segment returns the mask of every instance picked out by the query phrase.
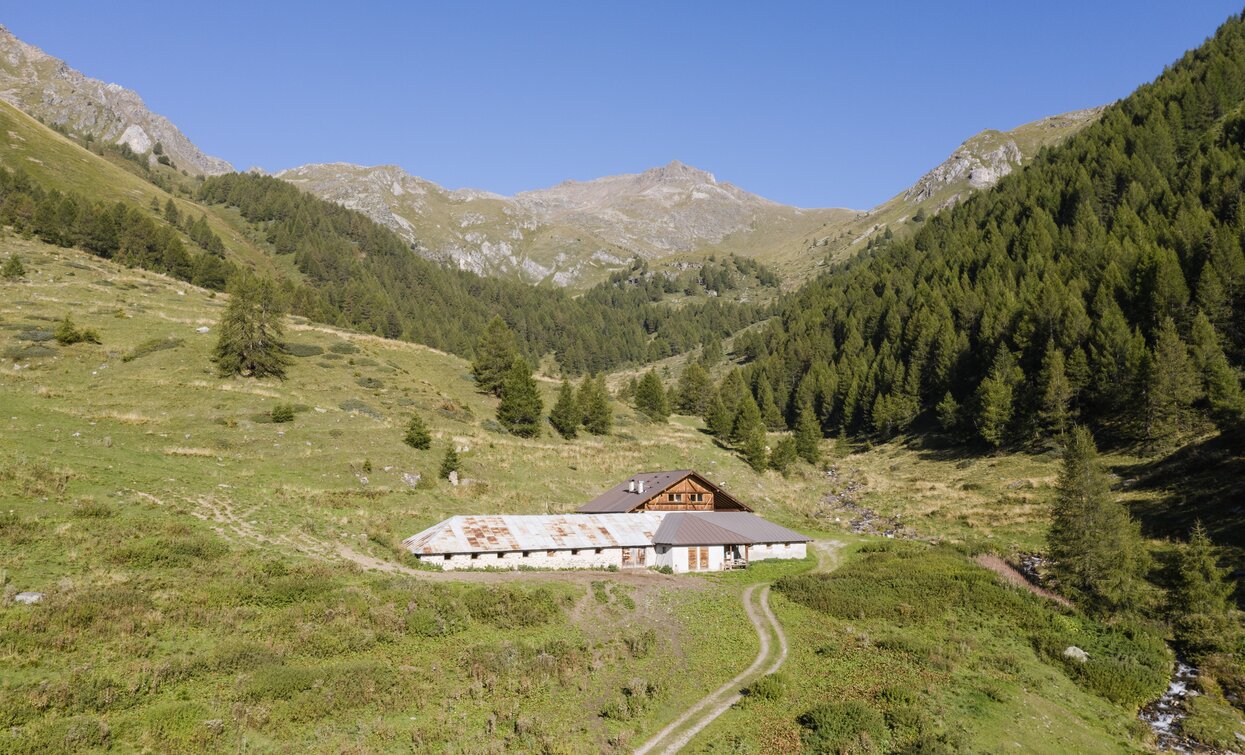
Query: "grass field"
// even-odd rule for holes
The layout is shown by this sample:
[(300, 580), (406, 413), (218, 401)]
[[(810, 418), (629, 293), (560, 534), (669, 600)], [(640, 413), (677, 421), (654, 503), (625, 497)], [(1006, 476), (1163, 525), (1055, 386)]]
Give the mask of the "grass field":
[[(788, 476), (757, 475), (683, 416), (655, 426), (616, 404), (616, 430), (609, 438), (519, 440), (496, 427), (493, 400), (476, 393), (465, 361), (421, 346), (352, 334), (293, 318), (286, 328), (294, 355), (288, 381), (218, 379), (208, 358), (225, 297), (79, 253), (10, 237), (0, 241), (0, 257), (19, 252), (29, 272), (22, 283), (0, 284), (0, 542), (5, 596), (0, 611), (0, 751), (103, 748), (165, 750), (432, 750), (625, 751), (751, 662), (759, 645), (738, 597), (745, 584), (780, 579), (810, 564), (763, 565), (734, 575), (677, 578), (656, 574), (487, 574), (474, 581), (403, 571), (399, 540), (453, 513), (566, 512), (637, 469), (695, 468), (784, 525), (841, 538), (846, 516), (825, 500), (850, 479), (862, 482), (858, 501), (925, 534), (1005, 553), (1039, 547), (1054, 459), (1022, 456), (958, 459), (899, 445), (854, 450), (825, 444), (834, 477), (805, 464)], [(896, 625), (891, 615), (846, 617), (811, 608), (776, 587), (771, 600), (792, 643), (785, 694), (776, 700), (749, 698), (706, 730), (692, 748), (789, 750), (803, 747), (797, 715), (824, 701), (848, 697), (876, 704), (886, 685), (909, 681), (932, 712), (928, 731), (956, 736), (971, 749), (996, 751), (1033, 737), (1090, 752), (1137, 746), (1131, 711), (1078, 687), (1062, 664), (1038, 652), (1017, 622), (996, 620), (970, 602), (948, 617)], [(64, 315), (98, 331), (101, 343), (60, 346), (49, 335)], [(413, 451), (400, 441), (410, 412), (423, 414), (435, 438), (430, 451)], [(464, 485), (431, 480), (448, 445), (462, 449)], [(939, 561), (949, 580), (993, 578), (960, 555), (957, 565)], [(868, 579), (870, 557), (856, 553), (843, 565), (852, 579)], [(281, 402), (297, 407), (292, 423), (272, 423), (270, 410)], [(10, 602), (24, 589), (47, 594), (37, 606)], [(548, 406), (557, 386), (548, 376), (541, 382)]]

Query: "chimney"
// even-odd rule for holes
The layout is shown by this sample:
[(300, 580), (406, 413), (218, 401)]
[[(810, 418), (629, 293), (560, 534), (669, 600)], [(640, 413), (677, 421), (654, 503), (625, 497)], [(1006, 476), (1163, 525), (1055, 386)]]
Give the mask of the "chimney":
[(638, 488), (637, 492), (641, 494), (643, 494), (645, 484), (643, 480), (639, 480), (641, 481), (638, 481)]
[(628, 482), (628, 490), (631, 494), (636, 492), (636, 481), (633, 479)]

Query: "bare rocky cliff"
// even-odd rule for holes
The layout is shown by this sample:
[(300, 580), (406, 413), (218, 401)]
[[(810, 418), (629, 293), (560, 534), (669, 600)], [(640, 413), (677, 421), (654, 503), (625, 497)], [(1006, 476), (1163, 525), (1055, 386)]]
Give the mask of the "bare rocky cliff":
[(136, 153), (149, 155), (158, 142), (175, 166), (192, 173), (209, 175), (229, 172), (234, 169), (227, 161), (204, 154), (167, 118), (149, 111), (138, 94), (121, 86), (90, 78), (68, 66), (65, 62), (21, 41), (0, 25), (0, 97), (48, 123), (118, 144), (127, 144)]

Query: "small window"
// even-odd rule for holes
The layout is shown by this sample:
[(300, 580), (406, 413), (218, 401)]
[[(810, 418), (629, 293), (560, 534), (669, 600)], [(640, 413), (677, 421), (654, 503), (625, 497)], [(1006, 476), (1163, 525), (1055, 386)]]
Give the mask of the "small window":
[(576, 556), (580, 553), (579, 549), (573, 549), (572, 548), (571, 553), (572, 556)]
[(556, 556), (556, 551), (554, 550), (547, 550), (546, 553), (547, 557), (551, 558)]
[(522, 555), (525, 559), (531, 556), (531, 552), (529, 551), (523, 551)]
[(478, 559), (480, 554), (478, 553), (472, 553), (471, 555), (471, 559), (473, 560), (477, 560)]
[(444, 554), (443, 559), (447, 561), (451, 559), (451, 554)]
[(503, 559), (505, 555), (504, 553), (499, 553), (495, 555), (497, 555), (497, 559)]
[(596, 548), (595, 550), (595, 554), (599, 554), (598, 555), (603, 553), (603, 548)]

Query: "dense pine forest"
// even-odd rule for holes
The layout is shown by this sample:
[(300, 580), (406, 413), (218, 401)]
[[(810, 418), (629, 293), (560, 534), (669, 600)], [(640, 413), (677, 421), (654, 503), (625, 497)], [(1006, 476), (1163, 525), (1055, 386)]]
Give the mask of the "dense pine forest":
[(754, 357), (743, 375), (758, 402), (772, 403), (794, 428), (804, 406), (815, 412), (824, 433), (885, 437), (934, 422), (958, 437), (990, 447), (1021, 446), (1061, 432), (1073, 422), (1088, 423), (1103, 440), (1161, 451), (1212, 426), (1235, 426), (1245, 413), (1238, 370), (1245, 360), (1245, 258), (1241, 251), (1245, 228), (1245, 22), (1234, 18), (1202, 47), (1189, 53), (1156, 80), (1107, 110), (1102, 120), (1058, 148), (1046, 150), (1024, 170), (928, 221), (909, 239), (887, 241), (839, 271), (821, 277), (784, 302), (779, 319), (744, 345)]

